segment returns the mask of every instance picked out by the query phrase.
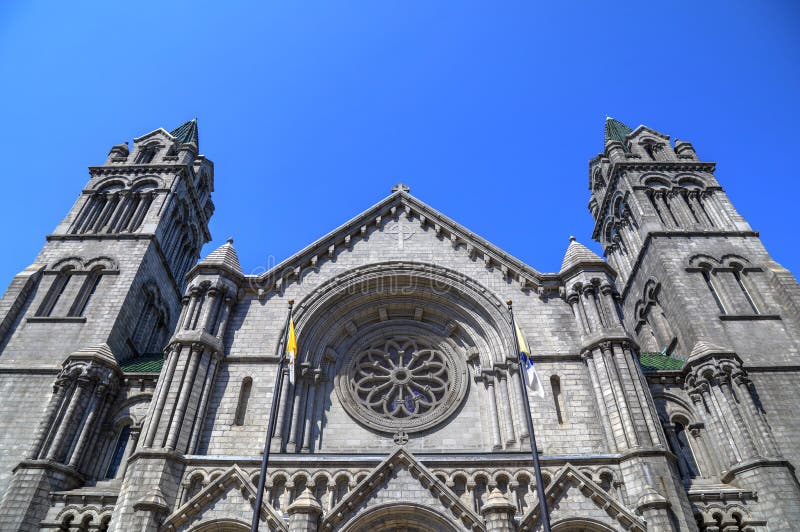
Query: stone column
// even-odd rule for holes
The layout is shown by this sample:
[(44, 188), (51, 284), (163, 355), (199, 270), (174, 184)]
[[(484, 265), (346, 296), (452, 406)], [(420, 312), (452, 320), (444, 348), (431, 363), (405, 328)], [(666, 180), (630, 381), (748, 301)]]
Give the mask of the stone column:
[(515, 396), (518, 407), (518, 418), (520, 425), (520, 433), (519, 438), (521, 442), (529, 436), (527, 430), (527, 424), (528, 406), (525, 402), (525, 397), (521, 388), (521, 383), (519, 374), (521, 370), (518, 363), (509, 363), (509, 379), (511, 380), (513, 392)]
[(581, 355), (587, 366), (600, 418), (609, 451), (616, 453), (618, 449), (611, 424), (611, 420), (609, 416), (609, 409), (604, 397), (599, 379), (595, 361), (591, 350), (587, 350)]
[(314, 415), (316, 403), (315, 396), (318, 387), (320, 383), (320, 373), (318, 369), (308, 373), (308, 391), (306, 401), (306, 409), (304, 435), (301, 450), (303, 452), (310, 452), (312, 445), (313, 428), (315, 419)]
[(220, 289), (213, 287), (207, 291), (203, 320), (201, 327), (206, 332), (213, 335), (213, 330), (216, 323), (217, 311), (217, 300), (220, 294)]
[(580, 295), (576, 292), (572, 290), (567, 297), (567, 302), (570, 306), (583, 334), (586, 334), (590, 332), (589, 327), (581, 310), (581, 306), (579, 302)]
[(193, 427), (190, 441), (187, 447), (187, 453), (191, 454), (195, 452), (203, 429), (208, 402), (208, 400), (212, 390), (218, 363), (218, 356), (212, 355), (207, 372), (201, 397), (199, 406), (196, 413), (194, 427)]
[(286, 415), (286, 410), (288, 406), (290, 385), (288, 379), (288, 368), (284, 366), (281, 370), (283, 373), (283, 377), (280, 391), (274, 392), (281, 394), (279, 407), (277, 415), (276, 426), (271, 445), (271, 452), (282, 452), (282, 444), (284, 436)]
[(492, 429), (492, 444), (494, 450), (502, 449), (502, 441), (500, 429), (498, 411), (495, 390), (494, 376), (490, 372), (485, 371), (483, 376), (484, 382), (486, 386), (489, 403), (489, 409), (490, 421)]
[(322, 507), (307, 487), (300, 496), (288, 507), (287, 511), (289, 515), (289, 532), (317, 532), (319, 519), (322, 513)]
[(640, 444), (634, 425), (626, 395), (621, 382), (616, 360), (614, 358), (612, 342), (602, 342), (601, 347), (602, 357), (605, 363), (617, 407), (618, 407), (623, 429), (625, 433), (629, 448), (637, 446)]
[(594, 300), (595, 287), (591, 285), (583, 287), (582, 294), (582, 303), (585, 310), (588, 321), (589, 322), (591, 331), (598, 331), (601, 327), (601, 323)]
[(71, 398), (70, 403), (64, 416), (59, 426), (54, 440), (47, 454), (47, 460), (61, 461), (63, 454), (67, 451), (62, 447), (70, 442), (75, 428), (74, 419), (85, 394), (90, 385), (90, 380), (84, 377), (79, 377), (76, 385), (77, 387)]
[(62, 405), (67, 390), (69, 386), (69, 382), (62, 377), (60, 375), (54, 386), (54, 390), (46, 411), (38, 428), (34, 444), (28, 454), (30, 459), (37, 459), (42, 450), (45, 440), (54, 421), (56, 413)]
[(674, 230), (678, 225), (677, 221), (673, 215), (669, 206), (667, 195), (667, 191), (656, 191), (655, 197), (662, 213), (662, 216), (667, 227)]
[(512, 532), (516, 530), (514, 519), (516, 508), (496, 487), (490, 492), (486, 502), (481, 509), (481, 513), (483, 517), (487, 532)]
[(95, 388), (89, 403), (87, 415), (80, 430), (76, 443), (68, 460), (68, 465), (73, 468), (77, 467), (94, 426), (98, 406), (104, 404), (107, 387), (101, 384)]
[(498, 368), (498, 377), (500, 381), (500, 392), (502, 403), (502, 407), (504, 414), (504, 418), (506, 429), (506, 437), (505, 442), (507, 446), (516, 443), (516, 437), (512, 409), (508, 387), (508, 374), (505, 368)]
[(287, 444), (287, 451), (299, 452), (298, 440), (303, 436), (302, 429), (303, 431), (301, 408), (304, 404), (305, 392), (305, 383), (300, 374), (296, 373), (296, 377), (294, 387), (295, 392), (293, 400), (293, 406), (289, 429), (289, 436)]
[(781, 456), (772, 432), (762, 412), (757, 406), (753, 397), (751, 388), (752, 384), (748, 377), (743, 372), (733, 377), (733, 381), (736, 385), (740, 402), (745, 405), (745, 408), (754, 426), (754, 432), (760, 436), (759, 440), (765, 452), (765, 456)]
[(732, 390), (733, 384), (729, 373), (722, 371), (717, 376), (719, 383), (719, 389), (723, 397), (728, 410), (730, 411), (736, 427), (738, 428), (743, 440), (742, 450), (744, 459), (751, 458), (758, 455), (751, 429), (745, 421), (740, 410), (739, 403), (733, 395)]
[(169, 449), (175, 449), (180, 435), (186, 410), (191, 396), (195, 378), (201, 359), (204, 354), (204, 349), (202, 345), (192, 345), (190, 352), (190, 360), (180, 393), (169, 429), (165, 446)]
[(170, 351), (167, 361), (167, 367), (158, 380), (157, 386), (153, 396), (156, 400), (151, 403), (151, 409), (148, 416), (149, 421), (145, 432), (144, 447), (152, 447), (157, 432), (161, 417), (169, 392), (177, 363), (182, 349), (182, 345), (175, 345)]

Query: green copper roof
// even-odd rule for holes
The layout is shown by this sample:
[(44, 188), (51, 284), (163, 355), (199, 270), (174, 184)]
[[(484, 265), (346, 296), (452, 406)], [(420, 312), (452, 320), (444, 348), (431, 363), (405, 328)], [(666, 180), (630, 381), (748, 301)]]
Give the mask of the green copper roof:
[(195, 118), (183, 124), (176, 129), (170, 132), (170, 134), (176, 137), (180, 143), (186, 143), (193, 142), (199, 146), (197, 119)]
[(671, 371), (683, 369), (686, 361), (669, 355), (665, 355), (661, 353), (653, 352), (641, 352), (639, 358), (640, 364), (644, 372), (661, 371)]
[(611, 117), (607, 117), (605, 124), (605, 142), (611, 140), (620, 141), (625, 147), (625, 137), (632, 132), (631, 128)]
[(148, 353), (126, 360), (119, 365), (124, 373), (158, 373), (161, 371), (164, 361), (164, 357), (162, 353)]

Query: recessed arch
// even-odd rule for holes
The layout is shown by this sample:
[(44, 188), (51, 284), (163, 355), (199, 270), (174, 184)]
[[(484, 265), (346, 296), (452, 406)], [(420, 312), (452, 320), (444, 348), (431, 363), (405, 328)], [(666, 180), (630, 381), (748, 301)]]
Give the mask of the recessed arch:
[(342, 528), (342, 532), (393, 532), (399, 527), (409, 527), (413, 530), (421, 532), (455, 532), (459, 530), (451, 521), (437, 511), (419, 504), (397, 504), (387, 503), (372, 508)]

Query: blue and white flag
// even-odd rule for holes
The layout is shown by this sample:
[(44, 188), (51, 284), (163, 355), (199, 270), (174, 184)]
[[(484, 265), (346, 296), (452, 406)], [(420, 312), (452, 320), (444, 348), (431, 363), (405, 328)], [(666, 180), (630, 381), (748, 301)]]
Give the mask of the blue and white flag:
[(532, 391), (541, 398), (544, 398), (544, 390), (542, 382), (537, 372), (530, 353), (530, 349), (522, 332), (516, 323), (514, 323), (518, 346), (521, 368), (524, 372), (525, 382)]

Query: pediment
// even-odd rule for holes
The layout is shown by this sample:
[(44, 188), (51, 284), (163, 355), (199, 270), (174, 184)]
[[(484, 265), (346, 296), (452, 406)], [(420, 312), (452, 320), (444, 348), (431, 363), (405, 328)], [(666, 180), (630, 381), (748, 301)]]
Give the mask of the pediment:
[[(551, 524), (577, 517), (585, 520), (597, 522), (635, 532), (645, 532), (647, 526), (640, 518), (613, 498), (598, 485), (568, 463), (556, 476), (545, 493), (550, 513)], [(518, 530), (524, 532), (539, 530), (541, 523), (541, 508), (538, 502), (522, 518)], [(587, 505), (587, 500), (593, 503)]]
[(280, 292), (288, 285), (302, 280), (303, 272), (317, 269), (325, 262), (335, 260), (338, 255), (352, 250), (354, 245), (369, 239), (377, 231), (390, 232), (400, 246), (404, 237), (399, 224), (408, 224), (421, 229), (427, 234), (434, 235), (437, 242), (431, 241), (431, 245), (449, 246), (474, 260), (482, 262), (487, 268), (494, 269), (504, 278), (525, 290), (534, 290), (541, 294), (546, 291), (557, 291), (561, 280), (556, 273), (541, 273), (487, 241), (428, 205), (400, 189), (344, 224), (264, 273), (256, 276), (250, 276), (250, 286), (258, 287), (261, 296), (273, 291)]
[[(193, 497), (167, 518), (161, 528), (162, 531), (180, 531), (192, 529), (214, 522), (228, 520), (233, 516), (246, 515), (252, 515), (256, 498), (256, 489), (248, 477), (237, 465), (234, 465), (219, 477), (211, 482)], [(289, 530), (282, 518), (269, 504), (262, 503), (261, 514), (260, 518), (262, 525), (267, 525), (269, 532), (284, 532)]]
[(670, 137), (644, 125), (640, 125), (633, 131), (626, 136), (631, 141), (643, 137), (649, 136), (659, 138), (669, 142)]
[(482, 519), (462, 502), (457, 495), (435, 476), (411, 454), (402, 448), (398, 449), (380, 464), (363, 480), (329, 511), (320, 526), (321, 531), (334, 531), (339, 530), (353, 520), (378, 507), (395, 504), (414, 505), (435, 511), (458, 529), (486, 531)]
[(150, 132), (134, 139), (134, 143), (137, 144), (155, 139), (161, 139), (168, 143), (171, 143), (175, 141), (175, 137), (173, 136), (163, 128), (158, 128)]

